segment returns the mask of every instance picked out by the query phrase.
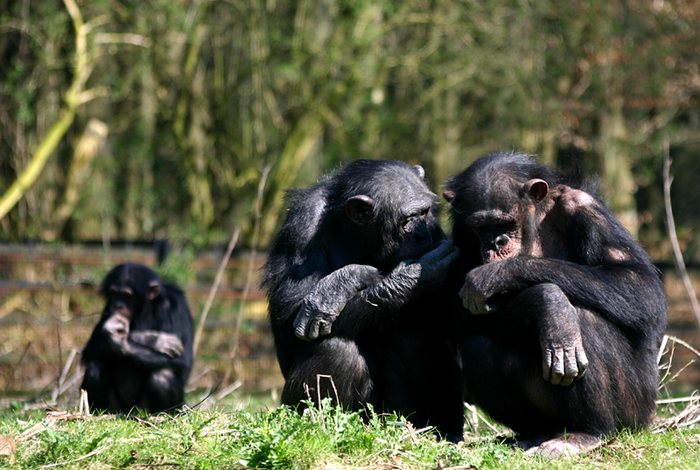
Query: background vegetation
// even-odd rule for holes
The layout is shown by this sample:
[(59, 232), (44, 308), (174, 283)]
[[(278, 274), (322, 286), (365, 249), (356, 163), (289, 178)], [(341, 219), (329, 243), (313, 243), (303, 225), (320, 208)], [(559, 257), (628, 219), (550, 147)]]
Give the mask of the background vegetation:
[[(254, 248), (245, 261), (233, 259), (206, 324), (188, 402), (199, 408), (179, 416), (123, 419), (64, 412), (31, 412), (32, 400), (69, 410), (75, 408), (81, 374), (76, 359), (100, 309), (98, 297), (89, 289), (122, 254), (101, 248), (99, 254), (73, 253), (65, 242), (169, 239), (182, 249), (160, 269), (186, 286), (194, 314), (201, 312), (221, 253), (204, 249), (225, 244), (235, 227), (240, 229), (241, 245), (264, 248), (279, 223), (285, 189), (308, 184), (343, 162), (360, 157), (401, 160), (424, 165), (433, 189), (488, 150), (517, 149), (540, 155), (544, 162), (567, 168), (580, 167), (599, 176), (606, 201), (658, 262), (672, 259), (664, 225), (661, 171), (665, 147), (674, 159), (673, 205), (685, 259), (700, 262), (700, 194), (697, 181), (700, 171), (700, 10), (693, 0), (541, 0), (297, 0), (151, 0), (3, 0), (0, 9), (0, 335), (0, 465), (80, 468), (90, 466), (405, 468), (600, 468), (695, 468), (698, 462), (700, 409), (695, 349), (669, 349), (679, 368), (662, 361), (662, 406), (677, 406), (658, 433), (622, 434), (587, 456), (554, 463), (528, 458), (504, 443), (499, 429), (480, 432), (473, 414), (466, 443), (458, 447), (439, 443), (394, 416), (362, 423), (357, 416), (325, 409), (304, 418), (276, 405), (280, 380), (266, 322), (264, 299), (253, 281), (261, 261)], [(697, 331), (678, 277), (664, 276), (675, 333), (697, 346)], [(230, 394), (249, 401), (251, 387), (268, 397), (270, 411), (211, 410)], [(681, 379), (674, 393), (667, 384)]]
[(700, 147), (700, 11), (692, 0), (550, 1), (344, 0), (256, 1), (156, 0), (149, 2), (106, 0), (76, 2), (84, 24), (80, 29), (66, 9), (74, 2), (8, 0), (0, 12), (0, 188), (8, 189), (52, 136), (56, 145), (36, 182), (0, 222), (0, 240), (169, 239), (202, 245), (225, 242), (234, 225), (240, 227), (244, 241), (251, 242), (255, 217), (253, 206), (261, 176), (269, 170), (262, 201), (260, 239), (264, 245), (278, 224), (285, 188), (308, 184), (341, 162), (360, 157), (398, 159), (424, 165), (434, 188), (487, 150), (516, 148), (541, 155), (544, 161), (566, 167), (577, 164), (600, 175), (607, 200), (632, 231), (638, 228), (647, 248), (664, 257), (660, 173), (663, 142), (668, 140), (675, 163), (674, 201), (683, 245), (689, 255), (699, 252), (689, 229), (698, 223), (696, 180), (700, 170), (695, 154)]

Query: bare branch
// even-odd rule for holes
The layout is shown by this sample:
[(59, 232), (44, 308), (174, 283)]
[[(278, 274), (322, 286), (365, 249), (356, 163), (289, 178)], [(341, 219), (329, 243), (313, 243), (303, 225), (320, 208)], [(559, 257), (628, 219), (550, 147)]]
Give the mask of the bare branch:
[(670, 173), (671, 162), (670, 153), (670, 146), (667, 136), (664, 142), (664, 153), (663, 176), (664, 185), (663, 189), (664, 195), (664, 202), (668, 232), (672, 247), (676, 268), (678, 273), (682, 280), (698, 324), (700, 326), (700, 308), (695, 291), (689, 278), (677, 236), (675, 222), (672, 210), (671, 199), (671, 189), (672, 179)]
[(237, 243), (240, 231), (239, 228), (235, 228), (230, 239), (227, 249), (219, 265), (215, 279), (210, 291), (205, 305), (200, 315), (198, 322), (193, 344), (193, 352), (195, 356), (201, 339), (201, 337), (208, 313), (212, 305), (226, 267), (233, 251)]

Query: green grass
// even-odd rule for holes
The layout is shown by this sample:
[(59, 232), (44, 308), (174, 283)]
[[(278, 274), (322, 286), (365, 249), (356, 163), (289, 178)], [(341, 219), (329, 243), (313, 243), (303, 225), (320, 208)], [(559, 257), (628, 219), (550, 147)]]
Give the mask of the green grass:
[(650, 432), (624, 433), (586, 455), (552, 461), (531, 457), (503, 442), (505, 435), (478, 435), (467, 433), (465, 443), (457, 445), (436, 441), (429, 432), (416, 432), (401, 418), (375, 416), (366, 423), (356, 414), (330, 409), (301, 416), (289, 408), (281, 407), (265, 411), (234, 411), (224, 410), (192, 411), (176, 416), (137, 416), (129, 418), (109, 416), (86, 417), (68, 413), (52, 413), (6, 409), (0, 412), (0, 436), (11, 436), (17, 446), (15, 452), (2, 452), (2, 446), (8, 439), (0, 440), (0, 455), (0, 466), (12, 468), (36, 468), (47, 465), (63, 468), (323, 468), (443, 468), (450, 467), (482, 469), (501, 468), (605, 468), (696, 469), (700, 463), (700, 427), (654, 434)]

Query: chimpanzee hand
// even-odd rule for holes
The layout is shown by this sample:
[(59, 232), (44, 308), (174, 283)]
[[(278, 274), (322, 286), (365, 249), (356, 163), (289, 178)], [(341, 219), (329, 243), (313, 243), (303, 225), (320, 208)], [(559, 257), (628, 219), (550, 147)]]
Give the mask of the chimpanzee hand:
[(129, 334), (129, 341), (135, 343), (148, 347), (154, 351), (172, 358), (181, 356), (184, 352), (184, 346), (179, 337), (171, 333), (152, 330), (142, 330), (138, 331), (134, 331)]
[(294, 332), (298, 338), (309, 341), (330, 334), (333, 322), (344, 308), (349, 300), (359, 292), (381, 279), (381, 275), (377, 269), (368, 265), (346, 265), (321, 279), (310, 293), (304, 298), (294, 323)]
[[(394, 289), (404, 292), (407, 299), (417, 293), (421, 293), (439, 286), (443, 283), (451, 265), (459, 255), (459, 251), (450, 240), (443, 240), (431, 251), (425, 254), (415, 261), (401, 263), (386, 277), (387, 290)], [(405, 292), (408, 288), (410, 292)]]
[(119, 345), (125, 343), (129, 332), (129, 319), (122, 315), (113, 313), (103, 325), (103, 329), (107, 336), (114, 345)]
[(368, 265), (348, 265), (335, 271), (321, 279), (313, 290), (304, 298), (294, 323), (295, 334), (298, 338), (311, 341), (321, 336), (330, 334), (333, 323), (349, 301), (363, 290), (367, 300), (361, 300), (371, 305), (382, 305), (388, 308), (399, 308), (414, 296), (416, 292), (430, 289), (438, 286), (444, 279), (452, 262), (458, 257), (458, 251), (450, 241), (443, 241), (435, 248), (416, 261), (401, 263), (383, 279), (377, 269)]
[(512, 264), (520, 261), (516, 259), (505, 260), (493, 262), (477, 267), (468, 272), (465, 278), (465, 282), (459, 293), (459, 295), (463, 302), (463, 306), (473, 314), (482, 314), (491, 313), (497, 308), (492, 301), (494, 296), (504, 294), (522, 289), (524, 287), (517, 284), (510, 273)]
[(540, 343), (543, 355), (542, 363), (543, 379), (554, 385), (568, 386), (575, 380), (583, 377), (588, 366), (588, 360), (583, 345), (581, 333), (576, 310), (572, 305), (561, 305), (562, 309), (555, 310), (556, 305), (550, 305), (547, 314), (542, 316), (539, 323), (539, 333)]

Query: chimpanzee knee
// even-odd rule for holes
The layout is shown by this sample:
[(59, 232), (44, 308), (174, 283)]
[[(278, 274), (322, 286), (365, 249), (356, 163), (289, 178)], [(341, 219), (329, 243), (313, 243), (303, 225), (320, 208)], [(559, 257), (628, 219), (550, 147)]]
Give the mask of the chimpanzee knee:
[(91, 361), (85, 364), (86, 368), (84, 379), (81, 388), (87, 392), (89, 401), (94, 408), (99, 409), (104, 409), (108, 408), (109, 402), (109, 391), (111, 387), (109, 380), (109, 376), (103, 372), (105, 365), (97, 361)]
[[(579, 179), (570, 179), (522, 154), (497, 152), (481, 158), (446, 184), (445, 198), (451, 202), (454, 242), (461, 250), (466, 279), (459, 293), (465, 308), (464, 331), (468, 331), (463, 350), (464, 368), (468, 398), (492, 416), (523, 435), (548, 438), (555, 434), (576, 432), (595, 437), (624, 428), (634, 428), (648, 424), (654, 409), (657, 382), (656, 359), (666, 320), (666, 306), (662, 284), (648, 256), (603, 203)], [(579, 447), (587, 448), (584, 438)]]
[(295, 405), (304, 400), (318, 401), (318, 398), (330, 397), (334, 402), (338, 401), (342, 405), (354, 410), (362, 408), (362, 404), (370, 399), (373, 386), (367, 361), (354, 341), (333, 337), (316, 344), (311, 353), (297, 358), (282, 392), (282, 404)]
[(182, 405), (184, 400), (182, 383), (171, 369), (166, 368), (153, 372), (149, 377), (144, 385), (143, 402), (139, 407), (155, 412), (172, 410)]

